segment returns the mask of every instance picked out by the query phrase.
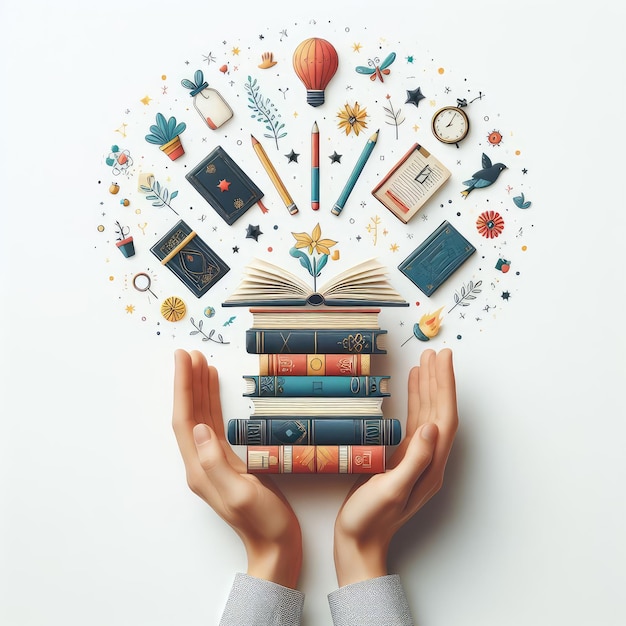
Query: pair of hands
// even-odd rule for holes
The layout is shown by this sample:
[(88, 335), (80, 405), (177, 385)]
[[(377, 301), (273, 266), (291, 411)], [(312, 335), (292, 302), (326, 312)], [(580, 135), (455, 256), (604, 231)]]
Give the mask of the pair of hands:
[[(218, 374), (201, 353), (176, 350), (175, 361), (173, 427), (185, 466), (187, 481), (192, 491), (208, 503), (240, 536), (247, 554), (249, 575), (268, 580), (287, 587), (296, 588), (302, 562), (302, 538), (299, 522), (289, 503), (270, 477), (248, 474), (244, 463), (233, 451), (226, 439), (220, 399)], [(437, 353), (430, 349), (423, 352), (419, 365), (410, 370), (408, 384), (408, 409), (405, 436), (389, 461), (387, 472), (359, 479), (347, 495), (338, 513), (334, 531), (334, 555), (338, 584), (342, 586), (387, 574), (387, 554), (392, 537), (441, 487), (446, 464), (458, 425), (455, 383), (451, 350), (445, 349)]]

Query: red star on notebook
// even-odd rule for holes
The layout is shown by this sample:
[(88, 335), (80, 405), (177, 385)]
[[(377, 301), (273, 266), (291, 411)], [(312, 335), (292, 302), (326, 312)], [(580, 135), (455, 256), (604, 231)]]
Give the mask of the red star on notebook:
[(224, 179), (222, 179), (217, 186), (223, 192), (228, 191), (231, 184), (232, 183)]

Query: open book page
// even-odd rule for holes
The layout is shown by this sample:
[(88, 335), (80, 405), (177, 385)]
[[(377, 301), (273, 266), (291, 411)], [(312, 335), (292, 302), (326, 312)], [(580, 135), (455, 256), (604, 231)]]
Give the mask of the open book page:
[(419, 144), (415, 144), (411, 149), (394, 167), (371, 193), (403, 222), (407, 223), (443, 185), (450, 178), (450, 172), (440, 161)]

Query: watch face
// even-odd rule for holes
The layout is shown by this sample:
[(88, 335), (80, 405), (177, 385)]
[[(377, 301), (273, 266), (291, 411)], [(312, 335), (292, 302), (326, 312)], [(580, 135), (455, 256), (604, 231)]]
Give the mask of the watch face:
[(469, 129), (469, 124), (467, 116), (460, 108), (454, 107), (447, 107), (437, 112), (434, 117), (432, 123), (432, 128), (433, 132), (438, 139), (445, 143), (455, 143), (461, 140), (466, 136)]

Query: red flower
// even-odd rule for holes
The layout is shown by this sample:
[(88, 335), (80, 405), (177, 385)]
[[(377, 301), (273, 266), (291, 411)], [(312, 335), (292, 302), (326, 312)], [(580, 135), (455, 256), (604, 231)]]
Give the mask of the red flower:
[(486, 211), (480, 215), (476, 222), (476, 226), (479, 233), (483, 236), (491, 239), (499, 236), (504, 230), (504, 221), (500, 214), (494, 211)]

